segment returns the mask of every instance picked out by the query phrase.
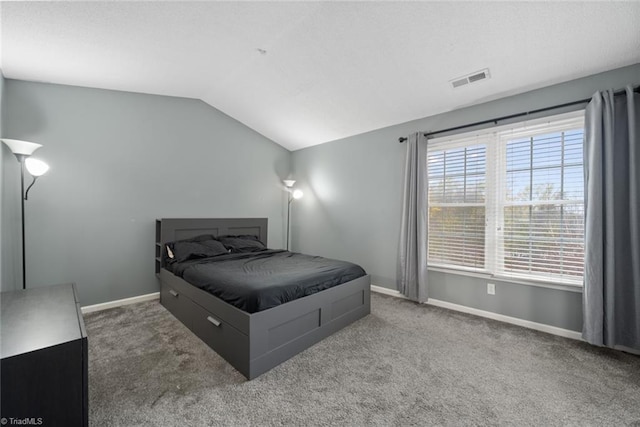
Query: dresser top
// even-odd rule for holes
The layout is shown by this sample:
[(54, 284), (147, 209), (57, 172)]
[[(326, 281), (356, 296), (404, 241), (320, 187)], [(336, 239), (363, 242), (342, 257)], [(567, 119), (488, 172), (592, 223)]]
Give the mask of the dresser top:
[(0, 293), (1, 306), (0, 339), (0, 351), (2, 359), (76, 340), (86, 337), (83, 321), (74, 284), (65, 284)]

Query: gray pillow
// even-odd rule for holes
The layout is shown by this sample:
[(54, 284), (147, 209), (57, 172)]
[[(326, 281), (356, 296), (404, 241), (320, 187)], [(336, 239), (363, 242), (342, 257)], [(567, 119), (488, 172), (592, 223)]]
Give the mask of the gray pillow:
[(236, 236), (230, 235), (218, 237), (218, 240), (228, 249), (233, 253), (241, 253), (261, 251), (267, 249), (265, 245), (255, 236), (251, 235), (240, 235)]
[[(183, 262), (187, 260), (205, 258), (226, 254), (230, 251), (219, 241), (214, 239), (212, 235), (202, 235), (194, 238), (173, 242), (167, 244), (167, 252), (169, 256), (169, 262)], [(173, 257), (172, 259), (169, 252), (173, 252)]]

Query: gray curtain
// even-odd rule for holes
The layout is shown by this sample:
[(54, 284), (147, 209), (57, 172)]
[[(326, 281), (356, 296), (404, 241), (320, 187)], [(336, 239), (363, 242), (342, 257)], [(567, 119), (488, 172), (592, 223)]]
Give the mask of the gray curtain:
[(419, 302), (425, 302), (428, 297), (427, 272), (427, 253), (428, 213), (427, 198), (428, 190), (427, 153), (427, 142), (422, 133), (417, 133), (408, 137), (406, 144), (406, 153), (402, 216), (397, 268), (397, 285), (398, 291), (410, 299)]
[(640, 351), (640, 151), (638, 136), (640, 119), (638, 107), (639, 95), (634, 93), (632, 87), (627, 87), (624, 94), (614, 96), (613, 90), (595, 93), (586, 110), (585, 161), (585, 264), (583, 299), (583, 338), (591, 344), (636, 352)]

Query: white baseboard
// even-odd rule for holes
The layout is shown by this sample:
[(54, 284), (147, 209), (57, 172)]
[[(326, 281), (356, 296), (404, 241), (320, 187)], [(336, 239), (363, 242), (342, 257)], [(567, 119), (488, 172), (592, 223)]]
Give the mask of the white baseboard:
[(127, 298), (98, 304), (81, 307), (81, 310), (83, 314), (94, 312), (126, 305), (159, 299), (159, 292), (155, 292), (153, 293)]
[[(500, 314), (430, 298), (426, 304), (448, 309), (491, 319), (524, 327), (560, 336), (577, 340), (582, 340), (581, 333), (548, 325), (513, 317)], [(82, 313), (89, 313), (131, 304), (159, 299), (159, 292), (118, 300), (82, 307)], [(375, 285), (371, 285), (371, 290), (377, 293), (383, 294), (399, 298), (408, 299), (398, 291)]]
[(392, 296), (404, 299), (408, 299), (398, 291), (396, 290), (391, 289), (375, 285), (370, 285), (371, 291), (378, 293)]
[[(582, 340), (581, 333), (574, 331), (539, 323), (500, 314), (443, 301), (430, 298), (426, 304), (448, 309), (487, 318), (524, 327), (555, 335), (577, 340)], [(371, 290), (375, 292), (405, 299), (408, 299), (398, 291), (374, 285), (371, 285)]]
[(427, 304), (448, 309), (462, 312), (512, 324), (544, 332), (555, 335), (582, 341), (582, 337), (580, 332), (569, 330), (548, 325), (522, 319), (482, 310), (469, 307), (435, 299), (428, 299)]

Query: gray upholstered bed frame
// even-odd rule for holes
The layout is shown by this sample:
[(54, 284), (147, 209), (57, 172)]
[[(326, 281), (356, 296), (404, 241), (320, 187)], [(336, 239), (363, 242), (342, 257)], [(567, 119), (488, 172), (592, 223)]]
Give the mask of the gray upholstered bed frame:
[(201, 234), (226, 235), (248, 234), (258, 236), (262, 242), (267, 243), (267, 218), (254, 219), (244, 218), (240, 219), (164, 219), (156, 221), (156, 272), (161, 282), (160, 302), (179, 320), (248, 379), (253, 379), (337, 331), (370, 313), (370, 276), (365, 276), (309, 296), (286, 303), (251, 315), (190, 284), (163, 268), (162, 256), (166, 242), (193, 237)]

